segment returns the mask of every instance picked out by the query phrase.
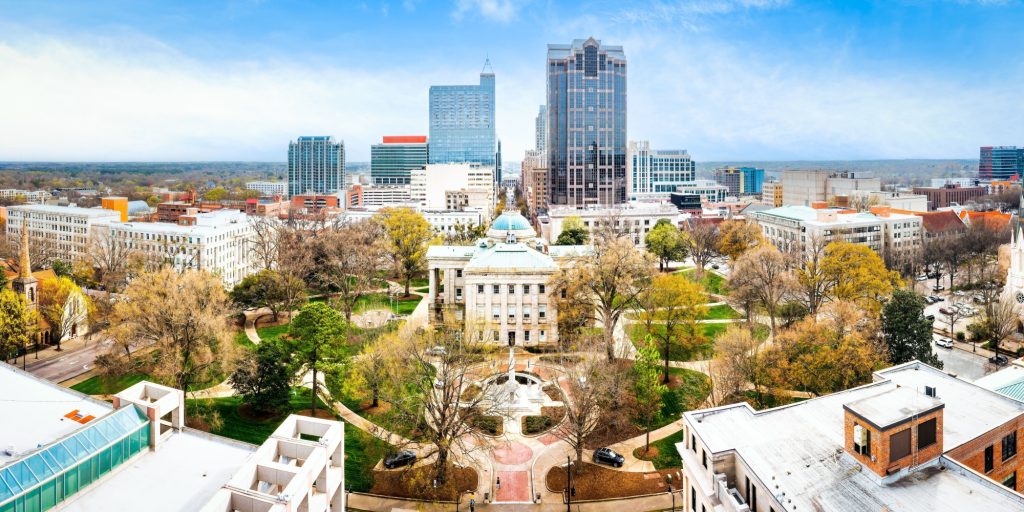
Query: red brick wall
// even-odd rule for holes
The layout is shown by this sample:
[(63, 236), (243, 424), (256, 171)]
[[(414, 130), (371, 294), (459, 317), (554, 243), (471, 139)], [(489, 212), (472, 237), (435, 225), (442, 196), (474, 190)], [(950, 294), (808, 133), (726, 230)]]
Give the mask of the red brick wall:
[[(949, 451), (946, 455), (980, 473), (984, 474), (997, 483), (1002, 483), (1012, 472), (1017, 471), (1017, 492), (1024, 492), (1024, 437), (1024, 413), (1003, 424), (968, 442)], [(1002, 439), (1013, 431), (1017, 431), (1017, 454), (1006, 461), (1002, 462)], [(984, 469), (984, 450), (989, 446), (993, 446), (993, 470), (986, 473)]]
[[(845, 448), (850, 455), (880, 476), (884, 476), (904, 468), (918, 465), (940, 456), (943, 452), (943, 418), (941, 409), (901, 424), (882, 432), (857, 417), (849, 411), (844, 411)], [(890, 436), (908, 428), (911, 428), (911, 454), (896, 461), (889, 461)], [(854, 425), (860, 425), (871, 432), (870, 436), (871, 454), (875, 457), (874, 462), (868, 457), (855, 452), (853, 439)], [(918, 438), (917, 425), (928, 421), (932, 418), (936, 418), (936, 442), (918, 452), (917, 447)]]

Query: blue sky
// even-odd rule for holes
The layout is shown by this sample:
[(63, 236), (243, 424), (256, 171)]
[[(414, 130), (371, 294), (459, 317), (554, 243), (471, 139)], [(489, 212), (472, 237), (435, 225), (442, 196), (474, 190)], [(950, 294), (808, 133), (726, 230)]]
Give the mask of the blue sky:
[(1015, 0), (838, 2), (782, 0), (598, 1), (583, 2), (485, 0), (360, 2), (356, 1), (180, 1), (0, 2), (0, 160), (285, 160), (288, 139), (307, 134), (328, 134), (346, 140), (349, 161), (369, 160), (369, 145), (383, 135), (427, 133), (427, 90), (430, 84), (474, 83), (487, 55), (498, 77), (497, 122), (506, 160), (518, 160), (533, 142), (533, 119), (544, 96), (545, 44), (592, 36), (624, 47), (629, 61), (629, 138), (650, 140), (658, 148), (687, 148), (697, 161), (895, 158), (976, 158), (978, 145), (1024, 144), (1024, 4)]

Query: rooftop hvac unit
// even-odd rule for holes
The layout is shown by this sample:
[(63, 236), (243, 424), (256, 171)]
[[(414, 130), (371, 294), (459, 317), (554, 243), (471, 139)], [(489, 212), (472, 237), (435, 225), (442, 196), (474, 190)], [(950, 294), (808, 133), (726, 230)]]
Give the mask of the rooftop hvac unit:
[(867, 442), (867, 430), (860, 425), (855, 425), (853, 435), (854, 443), (859, 446), (864, 446)]

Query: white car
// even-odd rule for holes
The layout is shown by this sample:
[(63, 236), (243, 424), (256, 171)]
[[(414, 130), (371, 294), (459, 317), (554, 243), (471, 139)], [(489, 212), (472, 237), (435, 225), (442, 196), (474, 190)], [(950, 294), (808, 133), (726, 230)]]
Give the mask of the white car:
[(935, 344), (940, 347), (949, 349), (953, 349), (953, 343), (951, 339), (945, 338), (939, 338), (935, 340)]
[(915, 278), (915, 279), (920, 282), (927, 281), (925, 280), (929, 279), (927, 275), (920, 275)]

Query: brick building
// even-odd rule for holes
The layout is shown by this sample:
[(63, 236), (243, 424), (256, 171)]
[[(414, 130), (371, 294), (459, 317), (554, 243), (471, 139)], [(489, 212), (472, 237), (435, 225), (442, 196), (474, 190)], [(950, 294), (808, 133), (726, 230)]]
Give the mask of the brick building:
[(953, 202), (962, 205), (976, 198), (984, 196), (988, 194), (988, 189), (982, 186), (972, 187), (963, 187), (958, 184), (947, 184), (941, 187), (914, 187), (911, 193), (923, 195), (927, 197), (929, 210), (949, 207)]

